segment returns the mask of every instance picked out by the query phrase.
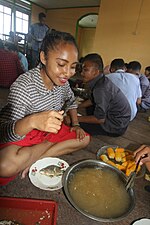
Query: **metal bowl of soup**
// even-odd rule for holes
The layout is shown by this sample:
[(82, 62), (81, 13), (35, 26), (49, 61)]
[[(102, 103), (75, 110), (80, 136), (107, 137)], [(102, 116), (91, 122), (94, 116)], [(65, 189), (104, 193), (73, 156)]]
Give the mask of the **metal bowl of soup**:
[(91, 159), (87, 159), (76, 163), (69, 167), (68, 167), (63, 176), (63, 184), (64, 192), (67, 198), (73, 207), (85, 216), (94, 220), (102, 222), (112, 222), (124, 219), (133, 209), (135, 205), (135, 197), (133, 189), (131, 188), (126, 192), (125, 185), (127, 181), (127, 178), (124, 173), (120, 171), (111, 165), (105, 163), (100, 161)]

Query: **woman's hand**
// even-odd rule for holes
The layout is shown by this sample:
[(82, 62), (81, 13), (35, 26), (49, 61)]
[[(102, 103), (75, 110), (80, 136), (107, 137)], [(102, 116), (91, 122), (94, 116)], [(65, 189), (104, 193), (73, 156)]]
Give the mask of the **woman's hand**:
[(73, 126), (75, 127), (71, 127), (71, 131), (75, 131), (77, 136), (77, 140), (78, 139), (81, 141), (85, 138), (86, 134), (84, 130), (79, 126)]
[(37, 129), (43, 131), (54, 133), (56, 133), (60, 130), (63, 119), (63, 113), (65, 112), (61, 111), (58, 112), (56, 111), (51, 110), (53, 111), (48, 111), (37, 113), (33, 115), (32, 115), (30, 120), (31, 120), (32, 127), (33, 129)]

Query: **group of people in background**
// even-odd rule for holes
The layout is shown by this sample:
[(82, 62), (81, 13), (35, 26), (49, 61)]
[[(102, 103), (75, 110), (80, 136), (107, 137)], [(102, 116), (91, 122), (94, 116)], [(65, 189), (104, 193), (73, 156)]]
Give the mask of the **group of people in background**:
[(46, 19), (46, 15), (43, 13), (39, 13), (39, 22), (31, 25), (29, 34), (28, 35), (29, 42), (31, 42), (31, 62), (29, 63), (28, 57), (24, 55), (18, 43), (20, 42), (22, 38), (11, 31), (10, 32), (9, 38), (4, 42), (5, 41), (0, 40), (0, 67), (1, 71), (0, 76), (0, 87), (5, 88), (10, 88), (11, 84), (15, 81), (18, 76), (23, 73), (28, 71), (28, 70), (33, 68), (36, 67), (39, 62), (39, 54), (42, 42), (46, 34), (46, 33), (49, 29), (47, 25), (45, 25)]
[[(90, 135), (105, 135), (117, 137), (125, 133), (129, 124), (136, 116), (138, 110), (148, 110), (150, 107), (150, 86), (148, 76), (149, 67), (146, 68), (146, 75), (140, 74), (141, 65), (138, 61), (133, 61), (126, 64), (122, 58), (115, 59), (111, 62), (108, 74), (104, 74), (104, 68), (102, 56), (96, 53), (89, 54), (82, 58), (81, 75), (83, 82), (88, 85), (90, 92), (90, 98), (83, 102), (79, 106), (76, 104), (74, 94), (69, 84), (69, 79), (75, 74), (78, 63), (78, 48), (74, 38), (71, 34), (54, 30), (49, 30), (45, 23), (45, 14), (39, 13), (39, 23), (33, 24), (31, 28), (33, 69), (29, 70), (25, 65), (25, 60), (19, 52), (9, 44), (6, 44), (7, 50), (3, 48), (5, 47), (1, 41), (0, 60), (3, 64), (5, 76), (2, 73), (2, 82), (6, 75), (12, 76), (12, 67), (17, 66), (14, 70), (15, 77), (3, 87), (11, 88), (6, 106), (0, 112), (0, 149), (0, 178), (4, 177), (4, 184), (6, 177), (12, 177), (21, 172), (25, 175), (31, 165), (37, 160), (44, 157), (53, 156), (58, 156), (76, 151), (87, 146), (90, 141)], [(135, 156), (137, 161), (140, 154), (148, 155), (147, 159), (149, 162), (150, 156), (149, 147), (145, 146), (142, 154), (137, 151)], [(86, 108), (87, 115), (78, 116), (77, 111), (77, 107), (82, 108)], [(64, 105), (66, 105), (68, 112), (64, 117)], [(4, 57), (9, 58), (7, 66)], [(143, 163), (147, 162), (144, 158)]]

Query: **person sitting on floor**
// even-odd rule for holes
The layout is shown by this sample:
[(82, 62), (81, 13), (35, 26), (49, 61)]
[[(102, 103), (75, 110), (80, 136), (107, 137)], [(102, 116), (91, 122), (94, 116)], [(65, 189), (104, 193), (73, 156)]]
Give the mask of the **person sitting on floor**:
[[(78, 119), (82, 128), (86, 131), (92, 135), (100, 135), (119, 136), (124, 134), (129, 124), (131, 115), (131, 110), (128, 101), (124, 95), (119, 88), (108, 79), (103, 73), (103, 62), (101, 56), (95, 53), (89, 54), (84, 57), (82, 63), (82, 70), (81, 74), (83, 78), (83, 82), (88, 83), (89, 87), (91, 91), (91, 99), (90, 99), (80, 104), (79, 107), (87, 108), (88, 107), (92, 107), (92, 111), (85, 116), (79, 116)], [(70, 118), (66, 117), (66, 123), (69, 123), (69, 119)]]
[(18, 76), (24, 72), (21, 66), (19, 59), (17, 55), (7, 50), (5, 50), (4, 45), (1, 39), (0, 41), (0, 87), (7, 88), (9, 88), (14, 81), (18, 78)]
[(114, 59), (111, 63), (110, 68), (111, 73), (106, 76), (117, 86), (117, 87), (121, 89), (121, 90), (124, 94), (129, 102), (131, 109), (131, 121), (134, 119), (137, 113), (137, 104), (140, 104), (141, 102), (141, 98), (142, 94), (141, 92), (140, 83), (138, 77), (132, 75), (132, 74), (125, 71), (126, 70), (126, 66), (123, 59), (119, 58), (116, 58), (118, 59)]
[[(12, 84), (8, 98), (7, 105), (1, 110), (0, 115), (0, 174), (1, 178), (0, 181), (17, 174), (23, 170), (22, 177), (24, 177), (30, 166), (36, 161), (41, 158), (58, 156), (73, 152), (85, 147), (89, 144), (90, 139), (88, 134), (86, 134), (82, 128), (78, 126), (77, 107), (73, 93), (68, 82), (69, 78), (74, 75), (76, 66), (78, 62), (78, 49), (74, 38), (71, 34), (57, 31), (52, 32), (47, 34), (43, 41), (40, 53), (41, 64), (37, 67), (19, 76), (19, 78)], [(65, 104), (69, 111), (72, 122), (70, 127), (63, 124), (64, 112), (62, 109)]]
[(138, 109), (141, 111), (145, 111), (149, 109), (150, 109), (150, 84), (148, 79), (143, 73), (142, 75), (140, 71), (141, 69), (141, 64), (137, 61), (133, 61), (129, 62), (129, 63), (127, 67), (127, 71), (133, 74), (138, 76), (139, 77), (140, 85), (142, 93), (141, 103), (138, 105)]
[(144, 73), (150, 82), (150, 66), (149, 66), (145, 68), (145, 72)]
[(17, 46), (13, 43), (6, 42), (5, 45), (7, 49), (11, 52), (15, 53), (18, 57), (20, 61), (22, 68), (24, 72), (28, 71), (28, 61), (25, 55), (18, 51)]

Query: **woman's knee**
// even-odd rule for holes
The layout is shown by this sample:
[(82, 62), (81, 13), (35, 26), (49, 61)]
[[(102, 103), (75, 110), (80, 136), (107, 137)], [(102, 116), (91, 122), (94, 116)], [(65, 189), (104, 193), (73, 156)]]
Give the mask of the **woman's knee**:
[(1, 160), (0, 165), (0, 176), (3, 177), (9, 177), (17, 174), (17, 165), (16, 167), (15, 163), (13, 163), (8, 160)]
[(86, 136), (83, 140), (82, 142), (81, 140), (82, 147), (86, 147), (90, 142), (90, 136)]

